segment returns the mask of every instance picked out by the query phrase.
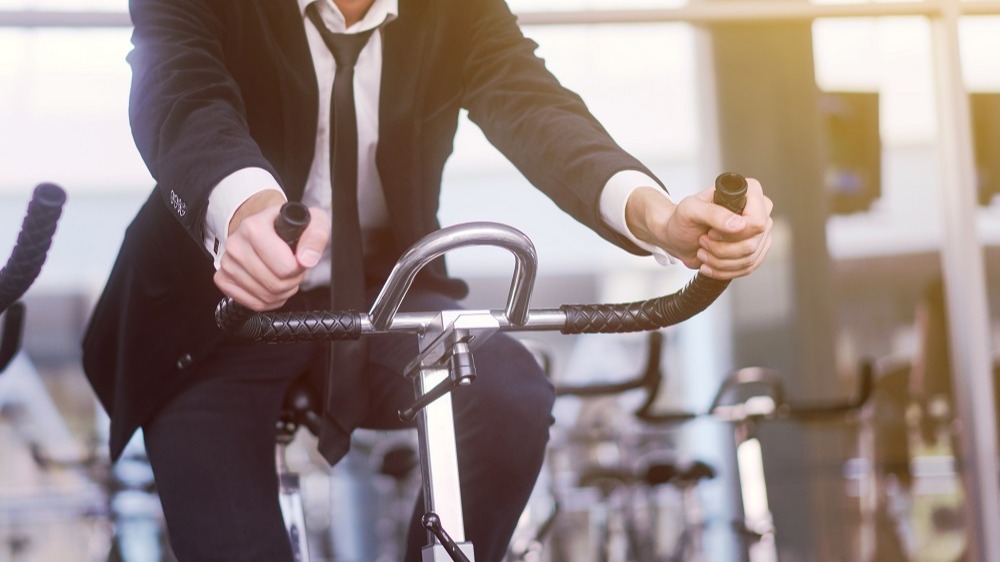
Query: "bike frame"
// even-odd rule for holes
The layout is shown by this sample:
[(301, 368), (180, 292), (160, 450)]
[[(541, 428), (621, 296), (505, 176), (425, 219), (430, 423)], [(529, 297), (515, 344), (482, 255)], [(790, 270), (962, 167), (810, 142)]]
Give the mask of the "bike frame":
[[(435, 537), (422, 552), (423, 562), (474, 562), (473, 548), (465, 536), (450, 390), (470, 384), (476, 377), (472, 353), (486, 338), (499, 331), (526, 331), (559, 330), (564, 334), (648, 331), (679, 323), (702, 311), (719, 297), (730, 282), (696, 275), (688, 285), (674, 294), (635, 303), (587, 305), (564, 305), (556, 310), (530, 311), (528, 303), (536, 275), (538, 257), (529, 238), (516, 229), (496, 223), (476, 222), (444, 228), (422, 238), (399, 259), (368, 314), (351, 311), (341, 312), (316, 311), (283, 313), (254, 313), (227, 297), (216, 307), (216, 323), (235, 336), (265, 342), (277, 342), (360, 339), (363, 335), (396, 332), (415, 333), (419, 339), (419, 353), (403, 373), (413, 381), (418, 397), (410, 407), (398, 413), (403, 420), (417, 418), (424, 495), (427, 511), (421, 524)], [(453, 249), (484, 245), (504, 248), (515, 256), (515, 269), (505, 309), (422, 313), (398, 313), (398, 309), (417, 274), (425, 265)], [(309, 211), (297, 203), (285, 204), (275, 226), (276, 232), (293, 248), (308, 221)], [(735, 174), (723, 174), (716, 180), (716, 202), (740, 213), (745, 203), (746, 180)]]
[[(506, 225), (478, 222), (448, 227), (427, 236), (402, 255), (368, 314), (313, 311), (304, 313), (234, 314), (222, 302), (216, 314), (223, 327), (242, 337), (272, 342), (314, 340), (353, 339), (369, 334), (404, 332), (418, 335), (419, 354), (407, 367), (404, 374), (412, 380), (419, 396), (410, 408), (400, 412), (401, 418), (417, 420), (426, 514), (423, 523), (434, 538), (423, 551), (423, 562), (475, 562), (472, 545), (465, 535), (450, 391), (475, 380), (473, 351), (495, 332), (560, 330), (565, 333), (638, 331), (651, 322), (673, 324), (684, 320), (710, 304), (727, 285), (722, 281), (706, 293), (698, 290), (698, 281), (714, 284), (715, 280), (698, 277), (672, 298), (694, 285), (694, 304), (667, 305), (667, 313), (649, 313), (644, 309), (656, 307), (659, 301), (613, 305), (565, 305), (559, 309), (529, 310), (528, 303), (538, 267), (534, 244), (522, 233)], [(450, 250), (485, 245), (508, 249), (515, 258), (515, 269), (507, 302), (504, 310), (463, 310), (426, 313), (398, 313), (398, 308), (420, 269)], [(230, 315), (237, 317), (235, 323), (226, 321)]]

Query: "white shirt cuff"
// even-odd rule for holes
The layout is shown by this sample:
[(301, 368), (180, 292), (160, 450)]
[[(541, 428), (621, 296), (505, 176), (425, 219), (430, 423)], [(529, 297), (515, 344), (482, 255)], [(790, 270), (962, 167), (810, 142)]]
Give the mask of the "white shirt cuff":
[(600, 196), (599, 207), (601, 216), (607, 225), (617, 231), (639, 247), (650, 252), (658, 263), (663, 266), (680, 263), (676, 258), (670, 255), (661, 248), (640, 240), (633, 235), (626, 225), (625, 211), (627, 200), (634, 190), (643, 187), (653, 187), (667, 199), (673, 201), (667, 192), (659, 188), (659, 184), (645, 173), (635, 170), (624, 170), (613, 175), (606, 184)]
[(240, 169), (221, 180), (214, 188), (209, 197), (204, 233), (204, 243), (206, 248), (214, 258), (215, 269), (220, 268), (220, 262), (225, 250), (225, 246), (228, 236), (229, 224), (238, 208), (248, 199), (257, 193), (268, 190), (275, 190), (284, 194), (275, 178), (266, 170), (252, 167)]

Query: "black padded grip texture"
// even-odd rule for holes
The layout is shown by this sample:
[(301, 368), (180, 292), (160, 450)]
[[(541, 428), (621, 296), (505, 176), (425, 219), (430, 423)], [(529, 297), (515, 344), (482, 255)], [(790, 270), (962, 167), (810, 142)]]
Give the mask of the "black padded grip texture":
[(324, 311), (263, 313), (253, 315), (232, 332), (239, 338), (269, 343), (282, 343), (314, 341), (357, 340), (362, 334), (361, 315), (355, 312), (335, 313)]
[(51, 183), (43, 183), (36, 187), (29, 202), (24, 220), (8, 262), (0, 272), (0, 313), (5, 310), (24, 294), (37, 277), (42, 267), (66, 199), (66, 192), (60, 187)]
[(0, 327), (0, 374), (4, 371), (9, 363), (16, 354), (20, 348), (24, 319), (24, 304), (20, 302), (14, 302), (7, 308), (2, 317), (2, 327)]
[(735, 173), (723, 173), (718, 176), (715, 181), (715, 191), (713, 199), (715, 203), (725, 207), (737, 214), (741, 215), (746, 203), (746, 195), (748, 187), (748, 183), (742, 175)]
[(226, 332), (235, 334), (240, 326), (244, 324), (247, 320), (256, 313), (252, 310), (240, 304), (230, 297), (224, 297), (218, 304), (215, 311), (215, 317), (217, 326)]
[(631, 303), (591, 305), (563, 305), (560, 309), (566, 316), (566, 323), (562, 330), (564, 334), (597, 333), (616, 333), (655, 330), (685, 321), (703, 310), (718, 298), (727, 286), (728, 282), (697, 275), (686, 286), (676, 293), (653, 299)]
[(291, 201), (283, 205), (275, 222), (275, 231), (277, 235), (285, 241), (294, 252), (297, 244), (303, 232), (308, 225), (311, 217), (307, 206), (297, 202)]

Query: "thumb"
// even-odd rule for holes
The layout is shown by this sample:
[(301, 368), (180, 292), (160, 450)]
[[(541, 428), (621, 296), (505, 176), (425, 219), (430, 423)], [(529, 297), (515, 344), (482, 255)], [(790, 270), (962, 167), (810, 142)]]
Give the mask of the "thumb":
[(746, 220), (740, 215), (736, 214), (731, 211), (725, 210), (723, 216), (724, 220), (722, 228), (719, 230), (732, 233), (737, 233), (743, 230), (746, 225)]
[(300, 266), (306, 269), (314, 267), (319, 261), (328, 243), (330, 234), (330, 221), (326, 212), (318, 208), (310, 208), (310, 221), (299, 240), (296, 249), (296, 258)]
[(695, 196), (690, 198), (692, 202), (688, 209), (691, 218), (695, 223), (700, 224), (710, 230), (714, 230), (721, 233), (738, 233), (746, 227), (746, 220), (741, 216), (712, 201), (712, 189), (699, 193)]

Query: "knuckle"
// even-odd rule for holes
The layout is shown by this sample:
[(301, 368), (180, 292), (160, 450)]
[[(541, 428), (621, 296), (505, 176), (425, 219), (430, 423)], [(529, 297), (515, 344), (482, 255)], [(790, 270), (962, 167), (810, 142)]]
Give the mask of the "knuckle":
[(218, 270), (213, 276), (213, 281), (216, 286), (224, 294), (228, 294), (232, 287), (231, 281), (229, 277), (223, 270)]
[(740, 250), (741, 257), (752, 259), (756, 254), (760, 246), (758, 238), (753, 238), (742, 243)]
[(263, 281), (262, 285), (269, 298), (273, 298), (274, 295), (280, 294), (286, 290), (285, 283), (281, 279), (271, 278)]

